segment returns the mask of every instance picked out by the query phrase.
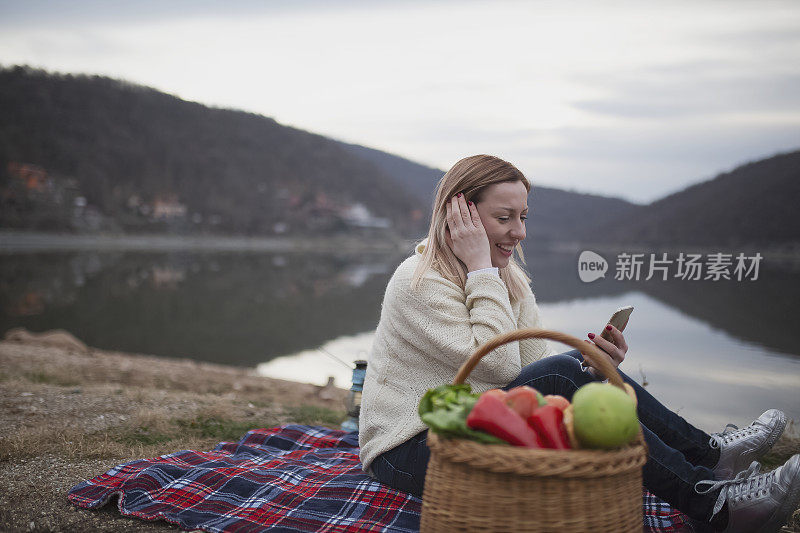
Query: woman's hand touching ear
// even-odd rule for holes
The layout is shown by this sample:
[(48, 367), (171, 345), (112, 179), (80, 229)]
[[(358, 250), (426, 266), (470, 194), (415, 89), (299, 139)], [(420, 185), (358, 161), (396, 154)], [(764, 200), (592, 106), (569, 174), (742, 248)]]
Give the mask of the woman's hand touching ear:
[(446, 204), (446, 216), (447, 224), (446, 237), (448, 245), (459, 260), (465, 264), (469, 272), (485, 268), (492, 267), (490, 247), (488, 237), (475, 205), (471, 202), (468, 203), (460, 192)]

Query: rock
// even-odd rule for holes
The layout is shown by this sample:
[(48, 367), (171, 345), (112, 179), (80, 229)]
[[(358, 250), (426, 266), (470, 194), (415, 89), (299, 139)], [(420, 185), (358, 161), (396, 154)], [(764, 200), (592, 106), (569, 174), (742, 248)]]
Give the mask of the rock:
[(319, 390), (318, 395), (320, 399), (327, 400), (336, 400), (337, 396), (334, 383), (334, 376), (329, 376), (327, 384)]
[(17, 342), (25, 344), (35, 344), (47, 346), (51, 346), (75, 352), (86, 354), (90, 351), (88, 347), (74, 336), (65, 330), (51, 330), (40, 333), (33, 333), (24, 328), (12, 328), (5, 333), (5, 341)]

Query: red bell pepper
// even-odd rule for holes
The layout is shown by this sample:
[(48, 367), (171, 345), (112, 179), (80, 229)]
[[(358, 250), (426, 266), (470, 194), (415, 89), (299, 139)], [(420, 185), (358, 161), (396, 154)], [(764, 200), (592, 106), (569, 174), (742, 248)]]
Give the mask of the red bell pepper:
[(466, 422), (468, 427), (485, 431), (513, 445), (531, 448), (543, 448), (543, 443), (534, 429), (529, 426), (524, 419), (495, 394), (482, 394), (468, 415)]
[(559, 408), (563, 412), (570, 404), (569, 400), (567, 400), (564, 396), (558, 395), (547, 395), (543, 397), (547, 405), (553, 405)]
[(506, 397), (506, 403), (524, 419), (531, 415), (538, 407), (545, 404), (544, 398), (537, 390), (529, 386), (519, 386), (508, 391)]
[(530, 427), (534, 429), (544, 442), (544, 447), (562, 450), (571, 448), (563, 421), (563, 411), (554, 405), (549, 404), (538, 408), (527, 418), (527, 422)]
[(504, 401), (506, 401), (508, 393), (505, 391), (501, 389), (490, 389), (481, 394), (488, 395), (493, 395), (499, 398)]

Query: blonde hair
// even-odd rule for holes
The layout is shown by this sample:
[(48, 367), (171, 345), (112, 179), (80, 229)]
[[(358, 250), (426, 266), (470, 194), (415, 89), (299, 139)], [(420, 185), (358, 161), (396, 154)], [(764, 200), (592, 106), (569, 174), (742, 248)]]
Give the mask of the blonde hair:
[[(419, 263), (412, 278), (411, 288), (416, 289), (427, 271), (432, 268), (437, 271), (445, 278), (463, 288), (467, 279), (467, 268), (455, 255), (446, 242), (446, 203), (460, 191), (467, 201), (479, 202), (486, 188), (496, 183), (521, 181), (529, 193), (531, 188), (530, 184), (523, 174), (512, 164), (497, 157), (486, 155), (475, 155), (460, 160), (444, 175), (438, 183), (427, 241)], [(506, 267), (499, 269), (500, 276), (507, 286), (510, 300), (516, 300), (524, 298), (529, 290), (530, 278), (513, 256)], [(517, 244), (515, 249), (523, 266), (525, 261), (521, 245)]]

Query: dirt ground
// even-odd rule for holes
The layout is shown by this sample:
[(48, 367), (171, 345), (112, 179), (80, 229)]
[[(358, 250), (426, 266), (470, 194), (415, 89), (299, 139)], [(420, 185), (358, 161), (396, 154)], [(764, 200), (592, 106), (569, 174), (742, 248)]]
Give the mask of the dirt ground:
[[(163, 521), (150, 522), (124, 517), (110, 504), (97, 511), (79, 509), (68, 502), (66, 494), (76, 483), (103, 473), (116, 464), (186, 449), (210, 450), (220, 441), (236, 441), (249, 429), (295, 423), (338, 427), (345, 417), (346, 390), (264, 378), (247, 369), (183, 360), (96, 350), (79, 346), (48, 346), (28, 342), (0, 342), (0, 532), (45, 531), (78, 532), (142, 532), (179, 530)], [(799, 439), (782, 438), (764, 462), (773, 467), (800, 450)], [(800, 532), (800, 511), (796, 512), (783, 532)]]
[(252, 370), (196, 362), (88, 349), (84, 354), (80, 350), (0, 341), (0, 531), (128, 532), (179, 530), (163, 521), (151, 522), (121, 516), (113, 504), (98, 511), (81, 510), (68, 502), (65, 495), (74, 484), (102, 473), (119, 463), (186, 449), (210, 450), (220, 441), (238, 440), (248, 429), (274, 426), (289, 422), (338, 427), (345, 415), (346, 390), (258, 377)]

